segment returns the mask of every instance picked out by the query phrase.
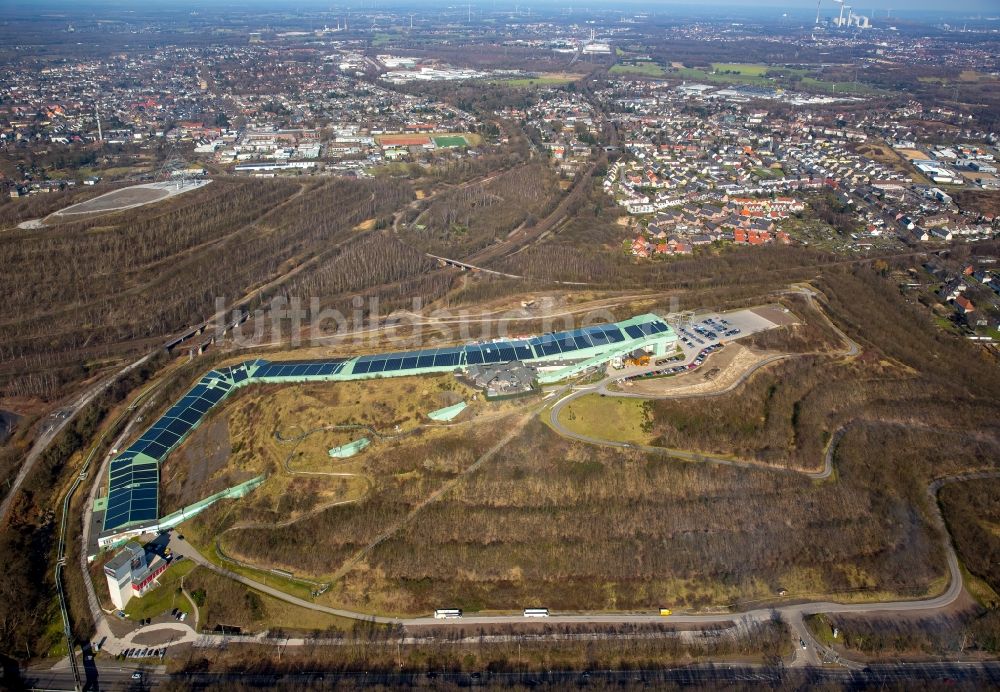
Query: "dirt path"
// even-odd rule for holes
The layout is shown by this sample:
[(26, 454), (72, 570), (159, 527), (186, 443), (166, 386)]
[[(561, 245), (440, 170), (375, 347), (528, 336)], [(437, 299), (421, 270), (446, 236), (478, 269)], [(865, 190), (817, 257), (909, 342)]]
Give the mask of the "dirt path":
[(379, 545), (403, 529), (427, 506), (446, 494), (495, 455), (500, 450), (518, 436), (525, 426), (537, 413), (537, 407), (533, 407), (514, 424), (506, 435), (463, 471), (447, 482), (411, 509), (405, 517), (394, 525), (376, 537), (373, 541), (350, 557), (334, 574), (333, 582), (345, 576), (350, 569)]

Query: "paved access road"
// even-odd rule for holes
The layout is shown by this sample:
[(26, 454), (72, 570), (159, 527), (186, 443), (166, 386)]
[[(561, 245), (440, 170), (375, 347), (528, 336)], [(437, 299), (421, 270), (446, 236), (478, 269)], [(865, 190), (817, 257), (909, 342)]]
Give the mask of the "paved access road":
[[(941, 595), (927, 599), (873, 603), (842, 604), (833, 602), (791, 603), (737, 613), (728, 612), (689, 614), (679, 613), (665, 618), (656, 613), (555, 613), (543, 621), (548, 624), (584, 625), (605, 625), (629, 623), (715, 624), (726, 626), (741, 621), (763, 621), (773, 618), (776, 613), (789, 623), (795, 652), (792, 667), (809, 668), (830, 657), (830, 652), (819, 645), (810, 634), (804, 620), (807, 615), (825, 613), (933, 612), (951, 605), (961, 593), (963, 586), (958, 560), (940, 515), (934, 517), (946, 539), (945, 551), (947, 559), (948, 587)], [(170, 540), (174, 552), (250, 587), (297, 606), (338, 616), (379, 623), (416, 627), (432, 625), (436, 627), (453, 626), (519, 624), (539, 620), (518, 615), (471, 615), (455, 620), (437, 620), (430, 617), (396, 618), (377, 616), (326, 606), (301, 599), (217, 565), (205, 558), (189, 543), (174, 535)], [(550, 421), (557, 432), (591, 443), (639, 449), (663, 454), (695, 462), (707, 462), (743, 467), (759, 466), (752, 463), (693, 452), (639, 446), (587, 437), (565, 429), (558, 421), (558, 413), (569, 400), (604, 388), (613, 378), (606, 378), (600, 382), (578, 388), (565, 385), (552, 392), (557, 401), (549, 410)], [(134, 635), (118, 639), (111, 632), (104, 614), (93, 598), (91, 604), (100, 637), (106, 636), (105, 650), (113, 654), (126, 648)], [(212, 637), (199, 636), (187, 625), (168, 623), (162, 626), (145, 628), (147, 632), (168, 628), (178, 633), (178, 641), (199, 641), (207, 646)], [(928, 491), (934, 498), (941, 486), (949, 482), (1000, 476), (1000, 471), (986, 471), (938, 479), (929, 486)], [(804, 474), (816, 478), (830, 476), (834, 451), (843, 433), (842, 428), (834, 434), (825, 455), (823, 470)], [(838, 331), (846, 343), (841, 355), (850, 357), (860, 352), (860, 346)], [(838, 659), (842, 665), (852, 669), (862, 669), (861, 664)], [(258, 641), (257, 637), (226, 637), (226, 641)], [(767, 466), (772, 470), (789, 473), (804, 472)], [(285, 645), (295, 645), (304, 641), (289, 640)], [(936, 513), (937, 502), (930, 502)]]
[(0, 506), (0, 523), (6, 517), (10, 504), (39, 458), (59, 433), (61, 433), (80, 411), (92, 402), (96, 397), (121, 376), (139, 367), (152, 357), (153, 353), (149, 353), (110, 375), (106, 376), (63, 405), (52, 414), (42, 431), (38, 436), (22, 464), (8, 492)]
[[(796, 655), (793, 666), (820, 665), (823, 649), (810, 634), (803, 619), (809, 615), (824, 613), (930, 612), (948, 607), (958, 598), (964, 588), (957, 556), (939, 511), (936, 499), (937, 492), (945, 483), (989, 477), (1000, 477), (1000, 470), (956, 475), (935, 480), (928, 488), (935, 514), (934, 520), (946, 538), (945, 550), (948, 575), (948, 588), (940, 595), (927, 599), (873, 603), (844, 604), (832, 602), (810, 602), (778, 606), (774, 608), (747, 611), (741, 615), (759, 621), (774, 612), (779, 612), (791, 628)], [(656, 453), (691, 462), (701, 462), (745, 468), (760, 468), (783, 473), (798, 473), (816, 479), (826, 479), (832, 474), (834, 453), (848, 426), (835, 430), (825, 451), (822, 468), (817, 471), (802, 471), (698, 452), (662, 448), (601, 439), (568, 429), (560, 421), (559, 414), (570, 401), (584, 395), (598, 393), (608, 396), (626, 396), (651, 399), (648, 395), (611, 392), (606, 388), (613, 378), (605, 378), (599, 382), (573, 389), (571, 393), (561, 397), (548, 409), (549, 423), (556, 432), (564, 436), (592, 444), (635, 449), (649, 453)], [(861, 353), (861, 347), (827, 318), (828, 324), (844, 342), (843, 349), (834, 355), (851, 358)], [(708, 397), (733, 390), (760, 368), (785, 356), (777, 357), (758, 363), (731, 386)], [(807, 287), (796, 287), (788, 292), (803, 295), (815, 306), (816, 293)], [(706, 622), (699, 616), (673, 615), (669, 620), (680, 622)], [(689, 352), (685, 363), (692, 359)], [(840, 661), (846, 665), (853, 665), (849, 662)]]
[[(783, 468), (750, 460), (742, 460), (720, 455), (714, 455), (702, 452), (664, 448), (603, 439), (568, 429), (560, 420), (560, 414), (564, 407), (574, 399), (591, 394), (629, 398), (652, 399), (693, 398), (717, 396), (732, 392), (759, 370), (781, 360), (795, 356), (787, 354), (776, 354), (756, 363), (741, 375), (735, 382), (721, 390), (703, 394), (664, 395), (659, 397), (647, 394), (613, 391), (608, 388), (619, 376), (609, 376), (591, 384), (572, 388), (569, 393), (562, 396), (548, 410), (549, 424), (560, 435), (590, 444), (635, 449), (649, 453), (662, 454), (686, 461), (707, 463), (745, 468), (764, 468), (780, 472), (800, 473), (815, 479), (823, 479), (831, 476), (833, 451), (843, 434), (843, 428), (835, 432), (824, 456), (824, 465), (817, 471), (808, 471)], [(781, 293), (802, 295), (825, 317), (828, 325), (842, 340), (844, 345), (841, 350), (828, 355), (852, 358), (861, 353), (861, 346), (836, 326), (815, 303), (816, 292), (807, 286), (796, 286)], [(693, 364), (701, 349), (707, 346), (728, 341), (736, 341), (751, 332), (746, 331), (731, 339), (704, 339), (706, 343), (683, 347), (684, 358), (673, 365), (686, 366)], [(665, 366), (650, 365), (629, 371), (630, 376), (661, 369)], [(745, 320), (731, 320), (742, 324)], [(556, 396), (568, 389), (564, 387)], [(723, 312), (722, 317), (731, 317)], [(760, 326), (757, 331), (768, 327)]]

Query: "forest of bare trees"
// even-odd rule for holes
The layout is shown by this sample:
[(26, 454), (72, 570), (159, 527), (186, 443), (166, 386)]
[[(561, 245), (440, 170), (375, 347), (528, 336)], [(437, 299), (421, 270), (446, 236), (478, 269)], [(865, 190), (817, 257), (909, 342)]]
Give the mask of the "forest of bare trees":
[[(164, 336), (212, 315), (217, 295), (231, 300), (311, 259), (325, 260), (343, 245), (357, 240), (353, 227), (367, 219), (387, 217), (412, 194), (404, 183), (386, 178), (360, 181), (340, 179), (323, 182), (220, 180), (161, 206), (38, 230), (6, 233), (0, 243), (0, 254), (6, 270), (0, 280), (0, 289), (8, 298), (8, 317), (0, 322), (0, 371), (7, 375), (4, 391), (10, 394), (50, 396), (63, 381), (81, 376), (81, 361), (112, 356), (138, 346), (152, 345)], [(353, 263), (353, 286), (344, 281), (347, 271), (342, 267), (336, 286), (358, 289), (401, 278), (400, 272), (418, 274), (425, 265), (412, 256), (410, 265), (395, 267), (383, 277), (362, 275), (363, 264)], [(402, 256), (380, 253), (387, 259), (402, 260)], [(315, 279), (321, 285), (330, 284), (330, 277)], [(298, 284), (304, 287), (309, 270)]]
[(882, 661), (888, 660), (895, 661), (905, 658), (925, 659), (930, 657), (964, 661), (985, 655), (994, 657), (1000, 650), (1000, 610), (974, 607), (954, 612), (915, 618), (837, 615), (829, 617), (827, 627), (838, 627), (838, 637), (850, 656), (856, 659), (858, 654)]
[(85, 200), (108, 192), (121, 185), (105, 184), (100, 186), (67, 188), (60, 191), (33, 195), (16, 199), (5, 196), (0, 196), (0, 230), (5, 230), (15, 226), (21, 222), (44, 217), (54, 212)]
[[(0, 553), (6, 557), (0, 564), (0, 649), (22, 658), (44, 655), (62, 639), (62, 632), (50, 626), (58, 616), (58, 604), (54, 597), (53, 567), (59, 517), (57, 511), (69, 471), (74, 470), (81, 457), (79, 453), (89, 445), (110, 409), (147, 380), (163, 362), (154, 361), (120, 378), (80, 413), (46, 450), (16, 495), (0, 532)], [(77, 636), (88, 637), (90, 622), (85, 596), (82, 592), (82, 576), (77, 576), (68, 589), (76, 597), (71, 600)], [(79, 522), (70, 522), (71, 529), (68, 557), (71, 564), (79, 553)], [(73, 511), (81, 511), (78, 502)]]
[[(984, 580), (997, 595), (1000, 591), (1000, 536), (996, 529), (1000, 524), (1000, 505), (996, 502), (1000, 492), (1000, 479), (979, 479), (970, 481), (946, 484), (941, 490), (939, 496), (944, 516), (956, 548), (962, 559), (964, 566), (975, 576)], [(989, 605), (1000, 609), (1000, 598)], [(998, 630), (997, 648), (1000, 649), (1000, 630)]]
[(420, 213), (410, 220), (403, 237), (415, 246), (434, 254), (463, 258), (505, 238), (511, 231), (521, 226), (531, 226), (552, 209), (558, 201), (560, 192), (557, 179), (551, 170), (542, 164), (525, 164), (503, 173), (487, 183), (469, 185), (442, 192)]
[[(667, 457), (592, 447), (560, 438), (537, 421), (444, 499), (431, 504), (345, 576), (337, 601), (359, 607), (378, 602), (406, 612), (422, 612), (446, 601), (471, 610), (540, 601), (561, 609), (647, 608), (663, 602), (693, 607), (771, 597), (780, 587), (806, 595), (925, 594), (944, 572), (941, 537), (930, 518), (926, 483), (940, 475), (994, 465), (1000, 454), (995, 428), (994, 377), (987, 364), (970, 359), (970, 344), (938, 333), (876, 271), (830, 269), (822, 283), (834, 317), (849, 330), (886, 313), (900, 317), (854, 333), (865, 349), (853, 362), (824, 355), (801, 356), (755, 376), (737, 392), (708, 401), (654, 402), (648, 405), (659, 445), (754, 457), (774, 465), (819, 468), (833, 431), (845, 429), (834, 454), (838, 482), (819, 484), (796, 474), (679, 463)], [(418, 448), (383, 450), (367, 462), (376, 482), (375, 492), (356, 505), (333, 508), (283, 528), (229, 532), (226, 549), (254, 562), (326, 576), (446, 478), (420, 466)], [(471, 440), (455, 439), (447, 451), (436, 441), (434, 454), (452, 453), (464, 468), (477, 455)], [(237, 517), (210, 511), (201, 520), (210, 535)], [(806, 334), (810, 348), (830, 349), (829, 333)], [(947, 363), (925, 364), (923, 355), (936, 349), (952, 355)], [(319, 536), (323, 549), (309, 551)]]
[[(380, 684), (378, 673), (388, 673), (387, 686), (400, 686), (398, 675), (427, 672), (432, 679), (445, 672), (474, 671), (473, 683), (510, 686), (510, 679), (490, 677), (515, 672), (538, 671), (537, 677), (528, 679), (533, 686), (558, 688), (601, 685), (583, 671), (633, 671), (628, 677), (657, 689), (672, 689), (671, 683), (657, 672), (677, 664), (724, 656), (779, 666), (780, 656), (787, 654), (789, 636), (784, 622), (777, 618), (761, 622), (739, 622), (733, 627), (686, 632), (666, 624), (583, 627), (567, 625), (536, 627), (437, 627), (406, 630), (357, 621), (347, 632), (335, 628), (310, 632), (303, 647), (285, 647), (282, 657), (274, 657), (274, 649), (290, 631), (272, 629), (259, 645), (245, 644), (239, 647), (193, 648), (179, 666), (182, 671), (251, 671), (263, 669), (269, 672), (330, 671), (371, 671), (367, 684)], [(544, 683), (538, 679), (565, 671), (580, 676), (580, 682)], [(246, 605), (247, 598), (236, 593), (232, 610), (242, 610), (236, 621), (247, 621), (252, 608)], [(295, 682), (295, 690), (318, 690), (330, 687), (329, 679), (312, 687)], [(245, 692), (239, 683), (226, 682), (227, 688)], [(435, 686), (450, 684), (436, 678)]]

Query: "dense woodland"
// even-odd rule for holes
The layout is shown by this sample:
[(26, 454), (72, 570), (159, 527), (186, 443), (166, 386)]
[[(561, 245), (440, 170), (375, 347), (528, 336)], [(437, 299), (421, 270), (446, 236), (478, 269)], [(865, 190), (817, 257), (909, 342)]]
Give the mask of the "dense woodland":
[[(425, 267), (418, 262), (399, 268), (385, 263), (398, 258), (372, 245), (359, 244), (354, 226), (368, 219), (383, 219), (412, 196), (406, 183), (382, 178), (365, 181), (342, 179), (301, 184), (280, 180), (221, 180), (160, 205), (34, 231), (12, 231), (0, 238), (0, 258), (6, 269), (0, 280), (0, 290), (8, 299), (9, 314), (0, 324), (0, 372), (20, 374), (4, 384), (6, 394), (49, 396), (64, 379), (78, 377), (82, 363), (154, 343), (169, 334), (207, 318), (214, 312), (216, 296), (231, 302), (301, 264), (313, 260), (299, 276), (299, 286), (306, 285), (311, 272), (341, 252), (348, 252), (355, 269), (350, 287), (342, 277), (333, 283), (358, 290), (386, 281), (401, 279), (400, 272), (418, 273)], [(323, 286), (332, 283), (321, 271), (314, 281)], [(367, 247), (369, 262), (357, 263)], [(374, 263), (383, 268), (368, 275)]]
[[(441, 627), (419, 628), (405, 632), (358, 622), (349, 633), (333, 629), (310, 633), (303, 647), (287, 647), (276, 660), (273, 647), (289, 632), (273, 629), (260, 645), (207, 649), (191, 649), (187, 659), (178, 663), (181, 671), (251, 671), (264, 668), (269, 672), (331, 671), (372, 672), (367, 684), (379, 684), (379, 673), (388, 673), (387, 686), (400, 687), (399, 674), (428, 672), (432, 678), (445, 671), (476, 671), (475, 678), (488, 686), (510, 685), (509, 679), (491, 678), (493, 674), (539, 671), (538, 678), (563, 671), (636, 671), (630, 676), (658, 689), (672, 689), (657, 673), (667, 664), (718, 657), (737, 658), (780, 667), (779, 658), (788, 651), (788, 634), (784, 623), (776, 619), (758, 623), (739, 622), (733, 629), (687, 633), (665, 624), (612, 626), (599, 628), (566, 626), (473, 628), (469, 627)], [(231, 611), (237, 622), (248, 620), (248, 607), (239, 608), (242, 598), (236, 593)], [(329, 689), (329, 680), (310, 688), (297, 681), (289, 690)], [(571, 683), (548, 685), (536, 679), (533, 687), (567, 689)], [(571, 687), (596, 684), (586, 672)], [(238, 683), (226, 682), (226, 689), (244, 690)], [(329, 640), (341, 640), (341, 645), (330, 645)], [(420, 637), (420, 641), (406, 640), (410, 636)]]
[[(296, 522), (282, 528), (251, 528), (226, 533), (224, 543), (227, 553), (256, 564), (267, 563), (319, 575), (327, 574), (372, 540), (386, 527), (401, 519), (428, 494), (463, 471), (499, 437), (500, 429), (495, 425), (484, 425), (474, 433), (443, 439), (415, 439), (404, 446), (392, 445), (365, 460), (365, 473), (379, 480), (380, 492), (358, 505), (345, 505), (329, 509), (307, 520)], [(208, 511), (198, 519), (198, 532), (204, 535), (215, 535), (242, 519), (256, 523), (276, 522), (286, 518), (286, 513), (276, 512), (267, 498), (251, 496), (239, 513)], [(325, 537), (322, 550), (315, 550), (319, 534)]]
[[(845, 447), (840, 483), (817, 485), (801, 477), (765, 471), (742, 471), (676, 463), (662, 457), (598, 450), (559, 439), (541, 424), (537, 424), (448, 498), (425, 509), (419, 520), (379, 548), (368, 563), (389, 580), (382, 588), (409, 598), (411, 607), (428, 608), (435, 602), (456, 602), (467, 608), (514, 607), (526, 601), (543, 602), (560, 609), (651, 608), (663, 603), (694, 607), (767, 598), (783, 587), (802, 596), (833, 592), (846, 597), (861, 591), (919, 594), (944, 570), (937, 537), (920, 519), (919, 508), (910, 505), (920, 488), (885, 491), (912, 461), (896, 446), (903, 438), (858, 432)], [(346, 589), (373, 589), (367, 570), (348, 575)], [(937, 442), (929, 437), (909, 445), (933, 455)], [(881, 455), (883, 466), (867, 468), (867, 453)], [(543, 446), (549, 454), (535, 454)]]
[[(1000, 495), (1000, 479), (979, 479), (948, 484), (941, 489), (939, 496), (945, 518), (956, 548), (965, 566), (973, 575), (985, 581), (996, 594), (1000, 594), (1000, 531), (1000, 506), (996, 500)], [(1000, 598), (991, 603), (994, 608), (1000, 608)], [(998, 631), (997, 649), (1000, 649), (1000, 631)]]
[(557, 205), (560, 194), (558, 182), (550, 168), (540, 163), (522, 165), (502, 173), (486, 183), (462, 186), (439, 193), (421, 212), (412, 214), (403, 237), (409, 243), (433, 254), (452, 257), (463, 257), (474, 253), (504, 238), (515, 229), (533, 226)]
[[(807, 595), (873, 593), (922, 594), (944, 571), (939, 535), (926, 523), (924, 486), (917, 476), (986, 463), (999, 452), (995, 446), (962, 445), (962, 439), (901, 430), (856, 427), (845, 437), (838, 457), (839, 483), (817, 484), (795, 475), (681, 464), (660, 457), (596, 449), (561, 439), (536, 422), (488, 464), (381, 546), (335, 589), (337, 603), (422, 613), (445, 601), (468, 609), (515, 608), (530, 600), (561, 609), (652, 608), (664, 603), (693, 607), (770, 597), (781, 587)], [(475, 449), (440, 450), (436, 445), (431, 469), (420, 454), (380, 454), (371, 470), (380, 479), (377, 493), (357, 506), (337, 507), (283, 528), (236, 531), (226, 534), (226, 551), (254, 562), (324, 576), (405, 515), (427, 492), (475, 460)], [(217, 530), (237, 518), (211, 509), (201, 522), (225, 521), (204, 530)], [(394, 475), (384, 476), (376, 470), (385, 463)]]
[[(937, 330), (920, 307), (908, 304), (879, 274), (863, 269), (853, 271), (827, 270), (821, 282), (836, 321), (866, 348), (859, 358), (845, 364), (821, 355), (790, 360), (752, 378), (736, 397), (720, 397), (707, 404), (661, 400), (651, 404), (652, 426), (664, 447), (686, 446), (714, 452), (728, 452), (775, 463), (787, 463), (816, 468), (820, 462), (822, 450), (836, 429), (864, 421), (903, 428), (916, 426), (945, 435), (968, 435), (973, 446), (980, 430), (984, 440), (996, 441), (996, 390), (1000, 382), (995, 363), (984, 359), (965, 341)], [(746, 410), (760, 412), (760, 416), (746, 417)]]
[(943, 515), (956, 550), (963, 565), (974, 577), (985, 582), (986, 588), (976, 585), (970, 587), (978, 602), (953, 613), (918, 619), (865, 618), (841, 616), (831, 619), (828, 627), (837, 626), (842, 633), (843, 645), (848, 649), (876, 658), (896, 658), (900, 656), (941, 656), (961, 658), (983, 652), (993, 654), (1000, 652), (1000, 598), (996, 595), (1000, 588), (1000, 536), (997, 531), (1000, 521), (997, 499), (1000, 488), (1000, 480), (993, 477), (946, 483), (939, 491), (938, 497)]
[(843, 647), (851, 658), (867, 657), (875, 661), (925, 660), (929, 657), (963, 661), (994, 658), (1000, 650), (1000, 611), (994, 608), (986, 610), (976, 606), (953, 613), (913, 618), (899, 618), (841, 615), (824, 617), (823, 630), (838, 627), (838, 644)]

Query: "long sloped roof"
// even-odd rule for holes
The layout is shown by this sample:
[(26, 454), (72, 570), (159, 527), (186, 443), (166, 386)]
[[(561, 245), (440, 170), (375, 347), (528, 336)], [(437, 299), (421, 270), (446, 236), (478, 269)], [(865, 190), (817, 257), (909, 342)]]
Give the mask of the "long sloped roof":
[(499, 339), (488, 343), (361, 356), (352, 358), (304, 361), (269, 361), (258, 359), (211, 370), (140, 437), (111, 461), (108, 503), (103, 526), (105, 532), (153, 523), (158, 519), (159, 464), (230, 391), (249, 382), (277, 381), (364, 377), (380, 373), (398, 373), (429, 368), (451, 369), (471, 365), (501, 363), (515, 360), (530, 361), (572, 357), (580, 351), (618, 344), (626, 345), (673, 331), (657, 315), (645, 314), (624, 321), (553, 333), (521, 340)]

